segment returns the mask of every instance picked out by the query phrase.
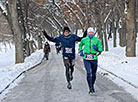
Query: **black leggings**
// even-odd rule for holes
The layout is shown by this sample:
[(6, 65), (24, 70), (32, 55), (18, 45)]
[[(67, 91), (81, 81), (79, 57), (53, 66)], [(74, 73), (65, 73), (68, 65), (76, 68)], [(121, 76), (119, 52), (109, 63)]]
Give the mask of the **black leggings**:
[[(71, 59), (67, 57), (63, 57), (64, 64), (66, 69), (66, 73), (65, 71), (67, 82), (70, 82), (70, 73), (72, 75), (74, 71), (74, 67), (75, 63), (74, 64), (75, 60), (73, 59)], [(72, 73), (69, 72), (70, 70), (71, 72)]]
[(48, 61), (49, 53), (46, 53), (45, 56), (45, 57)]

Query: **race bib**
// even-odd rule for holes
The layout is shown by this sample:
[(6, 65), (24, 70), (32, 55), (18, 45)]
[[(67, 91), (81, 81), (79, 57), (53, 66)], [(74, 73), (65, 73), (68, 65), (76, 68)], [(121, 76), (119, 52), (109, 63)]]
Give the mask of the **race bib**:
[(65, 48), (65, 53), (72, 53), (72, 48)]
[(86, 54), (86, 60), (94, 60), (93, 54)]

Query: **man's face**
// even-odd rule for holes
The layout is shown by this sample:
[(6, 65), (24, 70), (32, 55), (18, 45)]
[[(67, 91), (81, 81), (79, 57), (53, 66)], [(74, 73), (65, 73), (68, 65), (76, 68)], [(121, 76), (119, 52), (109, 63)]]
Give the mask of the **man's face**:
[(64, 33), (65, 36), (68, 36), (69, 31), (67, 30), (65, 30)]

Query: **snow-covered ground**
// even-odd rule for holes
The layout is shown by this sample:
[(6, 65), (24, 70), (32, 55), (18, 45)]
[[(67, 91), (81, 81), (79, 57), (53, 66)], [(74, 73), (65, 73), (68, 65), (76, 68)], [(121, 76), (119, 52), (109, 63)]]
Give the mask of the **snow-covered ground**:
[[(103, 52), (101, 56), (99, 58), (99, 63), (98, 61), (99, 66), (98, 71), (102, 74), (108, 78), (112, 80), (117, 84), (122, 87), (127, 91), (129, 92), (138, 100), (138, 60), (138, 55), (137, 53), (137, 57), (131, 58), (125, 57), (125, 48), (119, 47), (119, 46), (116, 48), (112, 48), (112, 41), (113, 40), (109, 41), (109, 49), (111, 49), (107, 52)], [(14, 47), (12, 44), (11, 49), (8, 49), (5, 53), (5, 50), (2, 50), (0, 53), (0, 92), (2, 92), (5, 87), (11, 83), (15, 78), (23, 72), (32, 67), (40, 63), (43, 57), (43, 51), (41, 50), (37, 51), (31, 55), (32, 56), (26, 58), (24, 63), (17, 64), (13, 64), (15, 63), (14, 55), (15, 51), (14, 52)], [(17, 83), (23, 78), (23, 74), (20, 78), (17, 78), (20, 80), (15, 81), (14, 84), (11, 85), (9, 89), (17, 85)], [(0, 98), (2, 98), (4, 94), (5, 94), (9, 91), (7, 90), (2, 94), (0, 94)], [(76, 51), (78, 52), (78, 44), (76, 47)], [(50, 45), (54, 45), (54, 43), (50, 43)], [(136, 51), (138, 51), (138, 47), (137, 49)], [(138, 42), (137, 45), (138, 46)]]
[[(125, 48), (118, 47), (116, 48), (110, 49), (110, 51), (108, 52), (103, 52), (101, 56), (99, 56), (98, 65), (99, 63), (99, 70), (98, 68), (99, 73), (103, 74), (104, 75), (108, 78), (112, 80), (117, 84), (122, 87), (127, 91), (133, 95), (138, 101), (138, 54), (137, 57), (133, 57), (129, 58), (130, 57), (125, 57)], [(104, 73), (108, 73), (108, 75), (106, 74)]]
[[(0, 43), (0, 70), (2, 66), (2, 68), (8, 65), (13, 65), (15, 62), (15, 57), (14, 59), (15, 51), (14, 52), (15, 47), (11, 44), (6, 44)], [(7, 60), (7, 58), (8, 58), (8, 59)]]
[[(11, 45), (11, 49), (8, 48), (6, 52), (3, 48), (6, 48), (3, 46), (4, 47), (0, 47), (2, 48), (0, 54), (0, 99), (3, 98), (3, 97), (8, 91), (9, 90), (10, 89), (17, 85), (18, 81), (19, 83), (20, 81), (23, 77), (22, 73), (35, 66), (41, 62), (43, 58), (43, 51), (41, 50), (39, 50), (34, 53), (30, 56), (26, 58), (24, 63), (17, 64), (13, 64), (15, 63), (14, 53), (15, 53), (14, 47), (15, 46)], [(13, 79), (14, 80), (19, 76), (21, 75), (21, 77), (17, 78), (19, 79), (13, 83)], [(7, 86), (8, 88), (8, 90), (7, 89), (5, 92), (5, 88), (7, 88)], [(9, 86), (10, 84), (10, 87), (8, 87), (8, 85)], [(11, 84), (12, 83), (14, 84)]]

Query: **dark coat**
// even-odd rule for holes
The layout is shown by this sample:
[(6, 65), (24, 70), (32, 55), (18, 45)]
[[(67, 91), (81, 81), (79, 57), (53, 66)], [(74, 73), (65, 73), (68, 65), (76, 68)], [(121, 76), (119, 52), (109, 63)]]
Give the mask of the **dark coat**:
[(82, 38), (77, 36), (78, 35), (73, 34), (67, 35), (69, 36), (61, 35), (61, 36), (54, 38), (47, 35), (45, 35), (47, 39), (53, 42), (58, 42), (56, 43), (61, 42), (62, 46), (62, 53), (63, 57), (68, 57), (74, 59), (75, 59), (75, 42), (77, 41), (81, 41)]
[(44, 53), (47, 54), (50, 52), (50, 45), (48, 44), (46, 45), (45, 43), (44, 49)]

